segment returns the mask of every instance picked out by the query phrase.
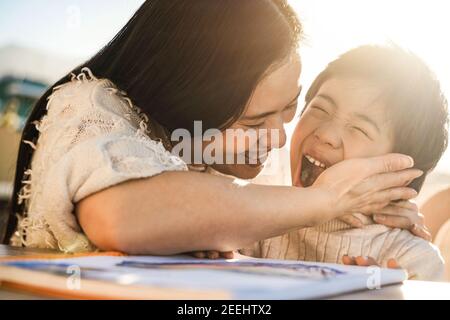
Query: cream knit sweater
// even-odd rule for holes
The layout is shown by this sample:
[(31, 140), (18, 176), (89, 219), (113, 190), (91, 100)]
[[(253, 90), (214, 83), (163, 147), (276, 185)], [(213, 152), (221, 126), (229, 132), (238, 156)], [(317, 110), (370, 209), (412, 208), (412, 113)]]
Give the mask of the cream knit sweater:
[[(166, 171), (185, 171), (189, 169), (181, 159), (170, 154), (160, 142), (155, 141), (155, 131), (162, 129), (142, 114), (129, 98), (108, 80), (95, 78), (86, 67), (80, 75), (73, 75), (72, 81), (55, 88), (47, 103), (48, 114), (35, 124), (40, 134), (36, 143), (25, 141), (34, 151), (30, 169), (25, 172), (26, 179), (19, 195), (19, 202), (26, 204), (24, 215), (19, 217), (18, 229), (11, 240), (11, 245), (58, 249), (65, 252), (79, 252), (97, 250), (83, 233), (74, 214), (74, 204), (92, 194), (128, 180), (151, 177)], [(437, 249), (429, 243), (414, 236), (407, 231), (388, 228), (368, 222), (364, 229), (353, 229), (340, 221), (332, 221), (320, 227), (298, 230), (279, 237), (263, 241), (240, 251), (247, 255), (265, 258), (289, 259), (339, 263), (344, 254), (356, 256), (372, 256), (384, 265), (389, 258), (394, 258), (416, 279), (439, 280), (443, 274), (443, 261)]]
[(25, 205), (24, 216), (20, 216), (17, 230), (10, 241), (12, 245), (29, 247), (58, 249), (65, 252), (79, 252), (96, 250), (83, 233), (74, 214), (74, 204), (94, 193), (129, 180), (154, 176), (166, 171), (188, 170), (186, 164), (179, 158), (172, 156), (161, 143), (151, 139), (152, 131), (159, 129), (148, 120), (123, 92), (119, 91), (110, 81), (96, 79), (86, 67), (80, 75), (73, 75), (72, 81), (56, 88), (48, 101), (48, 114), (35, 124), (40, 134), (37, 143), (25, 141), (34, 151), (30, 169), (25, 172), (26, 179), (19, 195), (19, 202)]

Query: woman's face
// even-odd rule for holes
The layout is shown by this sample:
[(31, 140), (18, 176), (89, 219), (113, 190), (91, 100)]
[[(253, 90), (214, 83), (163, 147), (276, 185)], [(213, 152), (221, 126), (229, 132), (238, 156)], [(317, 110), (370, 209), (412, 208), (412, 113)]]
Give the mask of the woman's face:
[(392, 131), (385, 115), (386, 107), (381, 98), (382, 89), (361, 79), (354, 78), (334, 77), (324, 82), (314, 97), (308, 105), (297, 126), (294, 133), (291, 146), (291, 160), (292, 180), (294, 185), (306, 187), (311, 186), (320, 174), (327, 168), (346, 159), (376, 156), (391, 152), (393, 145)]
[(245, 164), (234, 163), (234, 164), (215, 165), (212, 167), (222, 173), (245, 179), (251, 179), (257, 176), (263, 168), (268, 155), (272, 149), (283, 147), (286, 143), (285, 124), (292, 121), (296, 113), (301, 87), (300, 83), (301, 63), (299, 55), (295, 54), (290, 57), (287, 62), (272, 72), (260, 82), (255, 91), (244, 114), (230, 129), (236, 133), (236, 138), (223, 136), (224, 152), (235, 157), (241, 155), (245, 160)]

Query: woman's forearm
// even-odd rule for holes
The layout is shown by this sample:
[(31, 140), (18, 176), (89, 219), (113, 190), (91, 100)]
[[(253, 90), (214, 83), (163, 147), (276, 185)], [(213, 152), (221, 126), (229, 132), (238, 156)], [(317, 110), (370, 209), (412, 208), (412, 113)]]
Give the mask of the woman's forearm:
[(221, 251), (234, 250), (262, 239), (273, 237), (294, 229), (314, 225), (332, 218), (331, 214), (324, 214), (327, 200), (321, 191), (314, 189), (302, 189), (291, 187), (263, 186), (249, 184), (245, 186), (236, 184), (231, 179), (193, 172), (169, 172), (156, 177), (128, 182), (101, 192), (86, 199), (76, 207), (80, 223), (88, 236), (96, 245), (105, 250), (118, 250), (136, 254), (172, 254), (200, 250), (217, 250)]

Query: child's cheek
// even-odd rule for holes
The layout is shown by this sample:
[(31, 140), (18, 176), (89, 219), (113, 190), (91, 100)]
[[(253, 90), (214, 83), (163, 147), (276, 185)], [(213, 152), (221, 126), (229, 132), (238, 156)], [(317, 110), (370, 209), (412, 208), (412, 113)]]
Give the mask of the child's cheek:
[(364, 141), (361, 139), (355, 139), (350, 137), (346, 137), (343, 143), (345, 152), (344, 159), (365, 158), (378, 156), (386, 154), (386, 152), (382, 152), (377, 144), (373, 142)]
[(298, 125), (297, 126), (296, 131), (300, 131), (300, 132), (303, 136), (307, 136), (314, 132), (321, 124), (323, 121), (312, 115), (311, 112), (306, 112), (301, 118)]
[(300, 152), (301, 145), (303, 140), (302, 133), (302, 125), (301, 120), (297, 125), (293, 133), (291, 141), (290, 152), (291, 165), (297, 162), (300, 156), (299, 154)]

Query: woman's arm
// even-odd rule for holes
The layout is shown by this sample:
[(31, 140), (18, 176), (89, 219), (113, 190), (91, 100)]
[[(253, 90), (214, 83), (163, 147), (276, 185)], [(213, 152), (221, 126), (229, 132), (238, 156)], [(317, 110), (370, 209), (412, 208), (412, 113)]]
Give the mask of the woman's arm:
[(235, 249), (261, 239), (283, 233), (295, 227), (304, 227), (328, 220), (326, 216), (315, 215), (327, 200), (318, 190), (311, 189), (300, 192), (290, 187), (270, 187), (250, 184), (242, 187), (230, 179), (202, 173), (188, 172), (169, 172), (158, 176), (141, 180), (134, 180), (109, 189), (92, 196), (81, 202), (78, 207), (78, 213), (81, 224), (88, 237), (103, 249), (124, 251), (130, 253), (172, 254), (197, 250), (216, 250), (225, 251)]
[[(389, 173), (411, 167), (410, 158), (397, 155), (391, 155), (383, 157), (370, 159), (350, 160), (334, 169), (330, 168), (317, 186), (310, 188), (281, 187), (253, 185), (239, 186), (230, 179), (206, 174), (190, 172), (171, 172), (147, 179), (135, 180), (110, 188), (89, 197), (77, 204), (76, 211), (82, 228), (92, 242), (102, 250), (117, 250), (132, 254), (159, 254), (164, 255), (201, 250), (211, 250), (226, 251), (239, 248), (259, 240), (276, 236), (297, 228), (312, 226), (351, 212), (369, 213), (375, 209), (386, 206), (390, 201), (401, 199), (410, 199), (416, 195), (412, 189), (400, 187), (421, 174), (416, 170), (406, 170), (394, 173)], [(354, 172), (354, 166), (365, 169)]]

